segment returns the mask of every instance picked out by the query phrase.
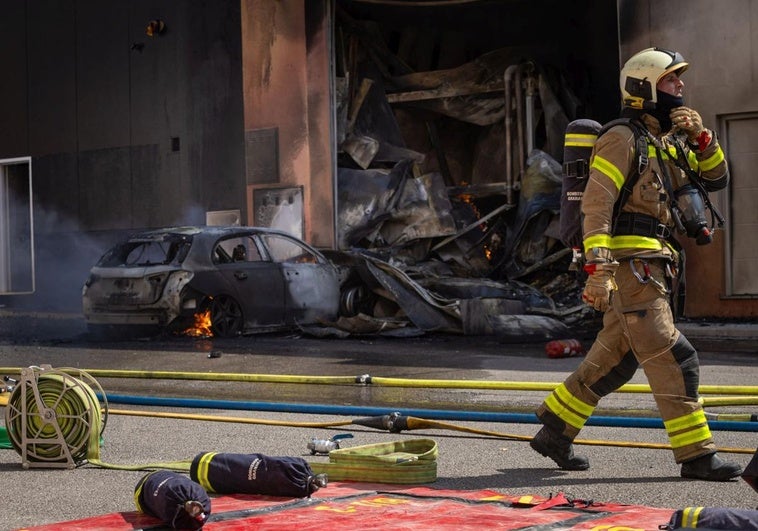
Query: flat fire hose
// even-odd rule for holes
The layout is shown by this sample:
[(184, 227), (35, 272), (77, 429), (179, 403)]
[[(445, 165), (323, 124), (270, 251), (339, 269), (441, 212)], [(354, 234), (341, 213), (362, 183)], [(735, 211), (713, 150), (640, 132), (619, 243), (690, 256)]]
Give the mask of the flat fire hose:
[(329, 463), (315, 462), (310, 463), (315, 473), (325, 473), (332, 481), (353, 481), (378, 483), (418, 484), (434, 482), (437, 478), (437, 460), (438, 450), (437, 443), (430, 439), (412, 439), (406, 440), (357, 446), (329, 451)]

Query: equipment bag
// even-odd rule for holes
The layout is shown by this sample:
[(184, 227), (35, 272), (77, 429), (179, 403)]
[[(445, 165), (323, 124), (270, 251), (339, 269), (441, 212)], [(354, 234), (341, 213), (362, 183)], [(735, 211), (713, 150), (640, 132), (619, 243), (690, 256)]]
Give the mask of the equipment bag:
[(638, 177), (647, 164), (647, 142), (642, 128), (630, 119), (620, 118), (603, 125), (592, 119), (576, 119), (567, 125), (564, 142), (563, 167), (559, 222), (560, 237), (563, 244), (570, 248), (582, 248), (583, 235), (582, 230), (581, 202), (588, 179), (593, 149), (598, 138), (609, 129), (617, 125), (626, 125), (634, 131), (638, 163), (634, 165), (634, 171), (623, 188), (614, 210), (615, 219)]
[(159, 470), (148, 474), (142, 477), (135, 488), (134, 498), (137, 509), (141, 512), (160, 519), (164, 524), (176, 529), (183, 529), (196, 530), (203, 527), (211, 513), (211, 501), (206, 491), (198, 484), (192, 481), (185, 475), (166, 470)]
[(197, 455), (192, 461), (190, 468), (190, 477), (212, 493), (256, 494), (286, 497), (307, 497), (326, 484), (326, 476), (316, 476), (307, 461), (298, 457), (272, 457), (256, 453), (244, 454), (205, 452)]
[(722, 508), (688, 507), (674, 512), (669, 523), (666, 527), (661, 526), (661, 529), (672, 530), (694, 529), (707, 530), (723, 530), (742, 531), (758, 529), (758, 510)]

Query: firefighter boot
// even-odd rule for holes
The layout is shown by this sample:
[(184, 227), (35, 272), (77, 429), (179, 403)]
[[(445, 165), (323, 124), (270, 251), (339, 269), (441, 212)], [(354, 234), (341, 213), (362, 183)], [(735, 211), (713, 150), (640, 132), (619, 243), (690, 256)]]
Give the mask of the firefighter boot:
[(681, 467), (681, 477), (686, 478), (710, 481), (726, 481), (740, 475), (742, 471), (741, 466), (735, 463), (723, 460), (715, 453), (711, 453), (683, 463)]
[(536, 451), (542, 455), (550, 458), (563, 470), (585, 470), (589, 469), (589, 461), (586, 457), (573, 454), (572, 440), (561, 433), (554, 430), (545, 425), (539, 431), (530, 442), (530, 446)]

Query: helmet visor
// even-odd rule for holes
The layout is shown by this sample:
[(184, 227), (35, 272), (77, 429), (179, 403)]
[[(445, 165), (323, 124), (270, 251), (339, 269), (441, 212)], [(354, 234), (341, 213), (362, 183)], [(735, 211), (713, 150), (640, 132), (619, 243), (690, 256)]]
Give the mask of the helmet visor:
[(655, 48), (656, 51), (664, 53), (671, 57), (671, 61), (664, 69), (656, 81), (660, 81), (665, 76), (674, 71), (678, 75), (680, 75), (685, 71), (686, 71), (689, 65), (680, 53), (660, 48)]

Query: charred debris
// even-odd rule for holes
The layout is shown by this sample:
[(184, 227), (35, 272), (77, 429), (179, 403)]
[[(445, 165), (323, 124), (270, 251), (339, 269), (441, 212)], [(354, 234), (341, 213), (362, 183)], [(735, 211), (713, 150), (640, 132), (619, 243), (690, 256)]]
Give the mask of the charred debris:
[(564, 130), (578, 103), (559, 73), (516, 55), (507, 48), (491, 51), (455, 68), (417, 72), (389, 50), (371, 22), (355, 21), (341, 13), (337, 84), (338, 98), (338, 251), (329, 253), (331, 259), (359, 271), (360, 279), (348, 283), (343, 298), (343, 312), (354, 316), (312, 333), (321, 334), (375, 333), (405, 335), (435, 331), (503, 336), (521, 340), (569, 337), (597, 325), (598, 316), (579, 301), (583, 280), (568, 268), (573, 254), (558, 239), (558, 219)]

